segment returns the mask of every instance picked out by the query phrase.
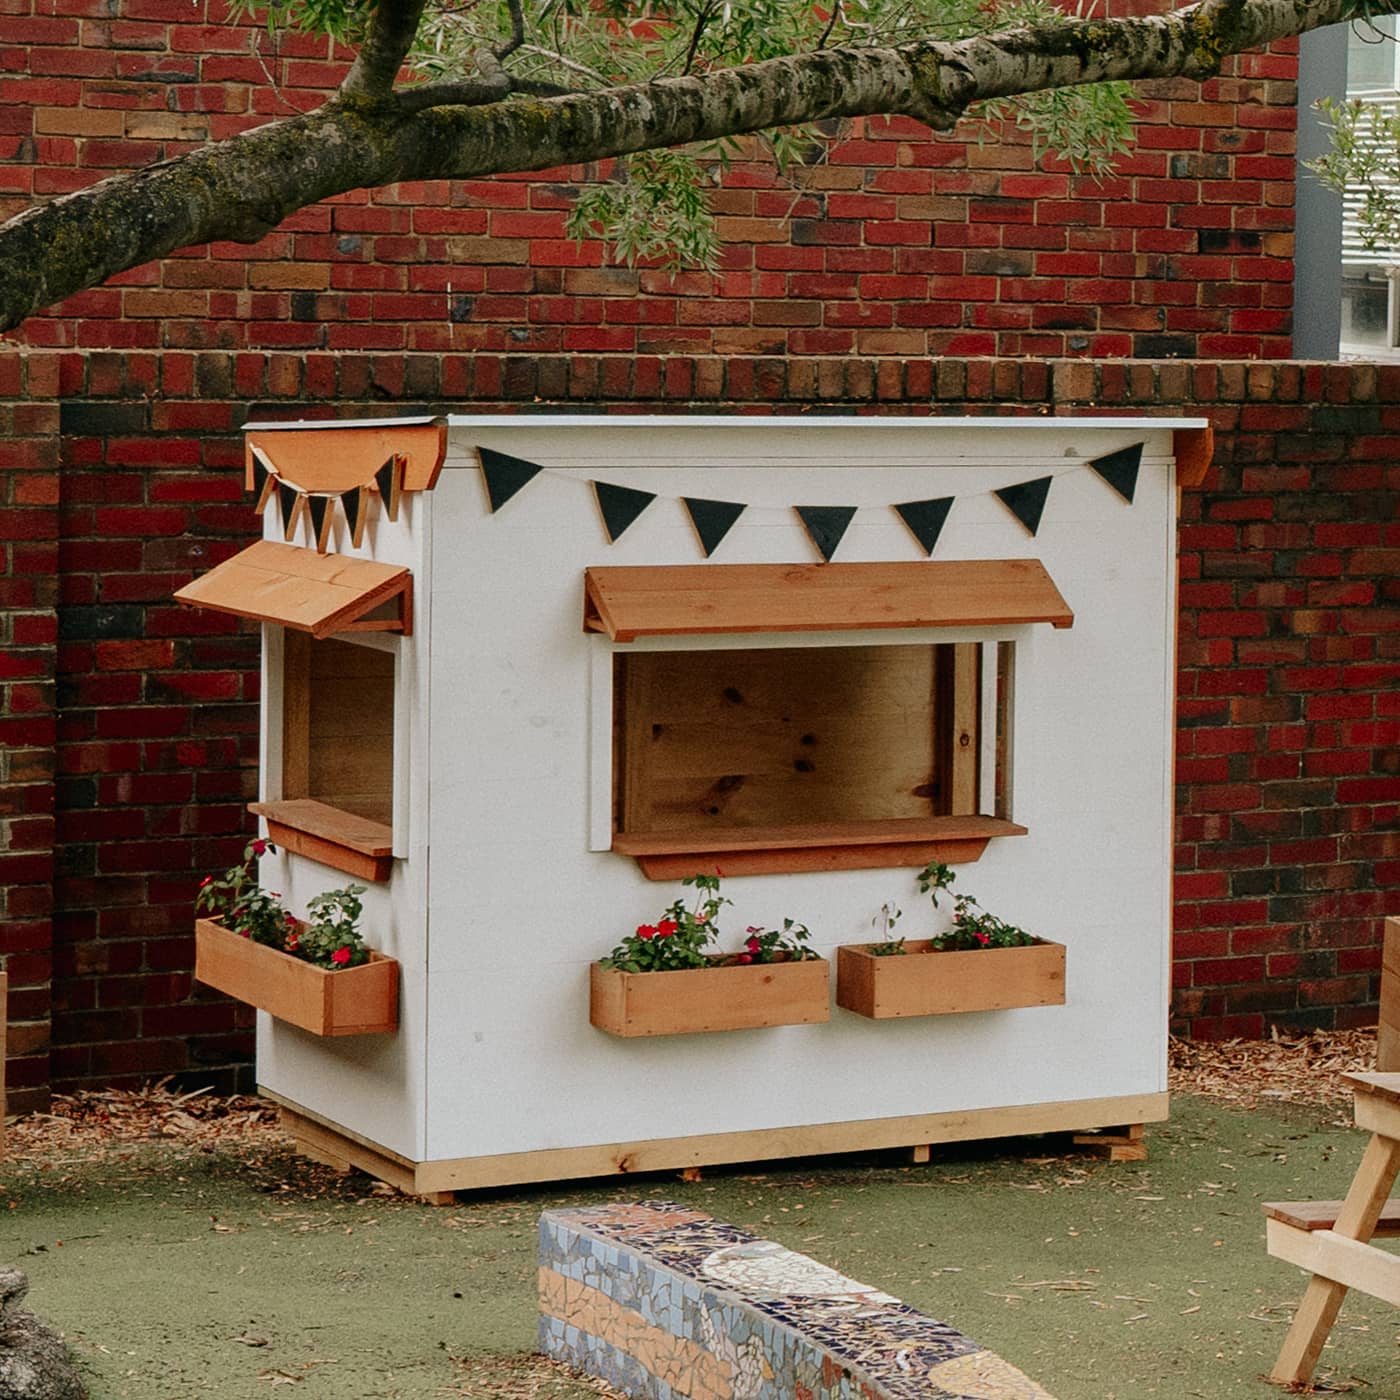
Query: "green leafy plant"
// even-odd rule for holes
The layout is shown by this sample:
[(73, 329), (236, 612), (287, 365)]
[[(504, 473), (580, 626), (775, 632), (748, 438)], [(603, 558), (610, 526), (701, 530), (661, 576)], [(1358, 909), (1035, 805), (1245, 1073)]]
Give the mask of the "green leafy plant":
[(720, 893), (720, 872), (711, 875), (698, 875), (683, 879), (682, 885), (695, 890), (692, 906), (687, 908), (684, 897), (674, 900), (655, 924), (643, 923), (617, 945), (609, 955), (599, 960), (603, 966), (625, 972), (673, 971), (705, 967), (804, 960), (817, 957), (816, 953), (805, 946), (811, 935), (806, 926), (785, 918), (779, 930), (750, 925), (743, 949), (727, 956), (714, 950), (719, 936), (717, 917), (724, 906), (733, 903)]
[[(954, 893), (952, 923), (950, 929), (930, 940), (930, 951), (969, 951), (981, 949), (1026, 946), (1038, 942), (1034, 936), (986, 911), (970, 895)], [(918, 876), (920, 892), (929, 894), (935, 908), (939, 907), (938, 892), (949, 889), (956, 879), (955, 873), (946, 865), (934, 862), (925, 867)]]
[(241, 861), (221, 875), (204, 878), (195, 899), (196, 914), (217, 920), (230, 932), (324, 968), (333, 970), (365, 964), (370, 955), (357, 926), (363, 907), (359, 897), (366, 887), (356, 884), (323, 893), (308, 901), (309, 921), (297, 920), (282, 904), (280, 894), (263, 889), (256, 876), (256, 861), (265, 854), (276, 854), (275, 845), (262, 837), (246, 844)]
[(894, 927), (902, 915), (902, 910), (895, 906), (892, 901), (886, 901), (871, 922), (881, 932), (881, 941), (867, 946), (866, 951), (875, 956), (891, 956), (907, 954), (906, 941), (903, 936), (896, 939), (894, 935)]
[(819, 955), (806, 946), (811, 936), (808, 927), (785, 917), (781, 929), (767, 929), (760, 926), (748, 926), (745, 947), (731, 960), (738, 964), (756, 964), (814, 959)]

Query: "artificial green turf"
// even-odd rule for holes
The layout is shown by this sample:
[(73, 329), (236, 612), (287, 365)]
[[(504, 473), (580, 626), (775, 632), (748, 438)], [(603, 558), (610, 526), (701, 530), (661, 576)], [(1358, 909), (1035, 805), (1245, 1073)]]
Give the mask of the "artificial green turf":
[[(491, 1393), (492, 1358), (533, 1349), (535, 1220), (548, 1205), (634, 1198), (674, 1198), (808, 1254), (958, 1327), (1035, 1377), (1059, 1400), (1229, 1400), (1278, 1394), (1264, 1381), (1305, 1278), (1265, 1254), (1260, 1201), (1341, 1196), (1365, 1142), (1341, 1112), (1317, 1109), (1244, 1110), (1177, 1095), (1170, 1122), (1149, 1128), (1149, 1161), (1115, 1165), (1067, 1152), (1064, 1138), (938, 1148), (930, 1166), (909, 1167), (893, 1153), (714, 1170), (693, 1184), (665, 1175), (468, 1195), (440, 1209), (387, 1194), (362, 1177), (340, 1180), (280, 1150), (257, 1156), (162, 1142), (109, 1152), (100, 1160), (0, 1163), (5, 1202), (0, 1258), (30, 1273), (32, 1306), (66, 1330), (96, 1400), (261, 1397), (285, 1384), (306, 1397), (426, 1397)], [(1393, 1310), (1356, 1295), (1346, 1303), (1318, 1376), (1377, 1397), (1400, 1396), (1400, 1353)], [(563, 1400), (580, 1388), (553, 1383), (549, 1394)]]

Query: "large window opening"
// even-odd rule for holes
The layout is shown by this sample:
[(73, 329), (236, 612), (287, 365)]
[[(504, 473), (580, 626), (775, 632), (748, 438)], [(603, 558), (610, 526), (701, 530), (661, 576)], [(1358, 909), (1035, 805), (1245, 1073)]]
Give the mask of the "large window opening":
[(673, 856), (666, 869), (677, 870), (697, 853), (713, 852), (721, 865), (735, 867), (736, 851), (786, 851), (777, 864), (751, 865), (754, 870), (914, 863), (921, 850), (941, 846), (926, 858), (975, 858), (991, 835), (1018, 833), (1010, 818), (1010, 734), (1013, 645), (989, 642), (616, 653), (613, 662), (613, 848), (642, 857)]

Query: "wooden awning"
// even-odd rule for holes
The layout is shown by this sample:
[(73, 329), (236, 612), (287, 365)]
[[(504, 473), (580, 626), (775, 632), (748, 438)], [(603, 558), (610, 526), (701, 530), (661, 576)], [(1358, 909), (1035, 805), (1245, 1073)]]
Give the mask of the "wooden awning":
[(1036, 559), (787, 565), (708, 565), (596, 567), (585, 570), (584, 628), (626, 643), (645, 636), (735, 634), (998, 625), (1045, 622), (1059, 628), (1072, 626), (1073, 614), (1043, 565)]
[(373, 630), (411, 632), (412, 577), (409, 568), (332, 554), (322, 555), (310, 549), (264, 540), (254, 544), (177, 591), (174, 596), (181, 603), (283, 625), (323, 638), (335, 632)]

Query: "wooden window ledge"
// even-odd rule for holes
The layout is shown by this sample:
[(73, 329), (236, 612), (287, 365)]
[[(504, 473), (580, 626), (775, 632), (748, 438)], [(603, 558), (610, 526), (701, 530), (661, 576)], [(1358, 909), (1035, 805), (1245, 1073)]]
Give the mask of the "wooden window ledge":
[(389, 879), (393, 864), (392, 829), (385, 824), (352, 814), (312, 799), (289, 799), (277, 801), (250, 803), (248, 811), (267, 820), (269, 838), (275, 845), (349, 874), (357, 879), (381, 884)]
[(977, 861), (991, 838), (1026, 834), (1026, 828), (1007, 820), (977, 815), (778, 827), (679, 830), (656, 833), (616, 833), (611, 849), (635, 859), (648, 879), (673, 881), (717, 868), (727, 875), (919, 866), (935, 861), (953, 864)]

